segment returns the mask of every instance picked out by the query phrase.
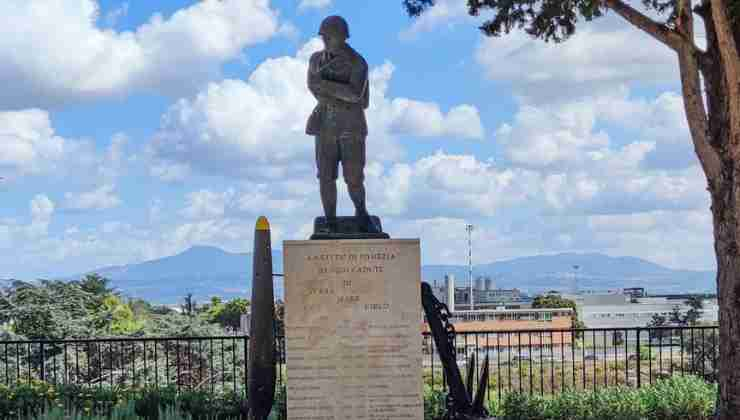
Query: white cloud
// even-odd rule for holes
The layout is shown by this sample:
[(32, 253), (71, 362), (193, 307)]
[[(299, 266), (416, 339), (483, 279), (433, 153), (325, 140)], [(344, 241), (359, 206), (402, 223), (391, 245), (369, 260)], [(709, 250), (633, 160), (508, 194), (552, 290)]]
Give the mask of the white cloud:
[(535, 167), (546, 167), (568, 162), (573, 163), (583, 158), (585, 153), (609, 146), (609, 136), (604, 132), (593, 132), (596, 119), (596, 110), (588, 102), (571, 104), (555, 108), (543, 108), (526, 105), (521, 107), (517, 113), (513, 125), (504, 124), (497, 130), (497, 138), (505, 146), (508, 157), (518, 165)]
[(287, 38), (295, 42), (299, 40), (301, 33), (300, 29), (291, 22), (285, 22), (280, 25), (278, 30), (278, 34)]
[(310, 219), (310, 208), (303, 200), (313, 195), (314, 200), (318, 202), (318, 195), (317, 191), (310, 190), (305, 192), (310, 194), (304, 194), (303, 197), (281, 197), (270, 194), (270, 186), (263, 184), (247, 192), (243, 192), (236, 203), (236, 207), (239, 211), (254, 215), (263, 214), (284, 215), (282, 216), (293, 215), (297, 216), (305, 215)]
[(490, 79), (512, 84), (516, 95), (528, 103), (557, 102), (570, 101), (579, 96), (589, 96), (609, 91), (622, 84), (639, 85), (662, 85), (679, 83), (675, 55), (672, 51), (642, 32), (624, 23), (617, 16), (607, 16), (594, 22), (581, 24), (575, 34), (564, 43), (546, 43), (517, 30), (501, 37), (482, 37), (475, 54), (477, 60)]
[[(707, 204), (706, 180), (689, 148), (691, 143), (684, 129), (680, 97), (671, 92), (663, 93), (653, 100), (629, 97), (629, 92), (623, 91), (618, 94), (607, 94), (561, 103), (539, 105), (522, 105), (511, 123), (502, 124), (497, 131), (497, 139), (504, 147), (504, 152), (514, 167), (528, 168), (540, 175), (545, 207), (560, 212), (623, 214), (659, 210), (681, 210), (694, 209)], [(608, 135), (605, 126), (618, 127), (624, 133), (615, 139)], [(683, 138), (683, 143), (676, 144), (676, 137)]]
[(367, 197), (370, 211), (375, 214), (401, 215), (407, 212), (409, 204), (409, 197), (412, 186), (412, 168), (409, 164), (401, 163), (395, 164), (391, 167), (386, 169), (383, 165), (378, 162), (371, 162), (365, 168)]
[(30, 211), (33, 222), (49, 222), (51, 217), (54, 211), (54, 204), (46, 195), (40, 194), (35, 196), (32, 200), (30, 204)]
[[(134, 31), (120, 32), (96, 26), (100, 8), (95, 0), (63, 0), (52, 2), (40, 0), (11, 0), (0, 2), (0, 12), (8, 27), (15, 28), (0, 38), (0, 85), (6, 87), (0, 101), (0, 109), (53, 105), (88, 98), (125, 95), (140, 90), (170, 93), (191, 92), (218, 74), (220, 64), (239, 56), (243, 48), (265, 40), (274, 35), (278, 28), (276, 12), (269, 8), (269, 0), (203, 0), (166, 17), (156, 14)], [(69, 46), (74, 46), (74, 53), (70, 53)]]
[(71, 209), (105, 209), (117, 206), (122, 202), (113, 191), (117, 179), (130, 168), (131, 158), (129, 154), (127, 136), (122, 133), (114, 134), (106, 148), (99, 148), (93, 140), (85, 139), (64, 138), (56, 134), (47, 111), (38, 109), (28, 109), (17, 111), (0, 112), (0, 142), (2, 149), (0, 156), (0, 174), (3, 178), (3, 185), (11, 190), (18, 186), (31, 185), (26, 183), (41, 182), (58, 189), (66, 190), (64, 208)]
[(538, 190), (538, 175), (531, 171), (514, 168), (500, 168), (490, 161), (482, 162), (472, 155), (456, 155), (439, 151), (434, 154), (423, 157), (413, 163), (398, 163), (385, 167), (377, 162), (368, 165), (366, 172), (369, 205), (371, 212), (404, 218), (427, 218), (456, 216), (477, 217), (487, 217), (497, 213), (502, 208), (522, 204)]
[(0, 112), (0, 141), (3, 151), (0, 155), (0, 168), (10, 176), (40, 173), (52, 169), (63, 159), (68, 148), (68, 143), (62, 138), (55, 135), (47, 112), (39, 109), (30, 109), (20, 111)]
[(447, 115), (443, 114), (436, 103), (415, 101), (403, 98), (395, 98), (392, 103), (395, 122), (391, 128), (395, 132), (402, 134), (413, 134), (426, 137), (439, 137), (446, 136), (462, 138), (483, 139), (484, 132), (478, 111), (473, 105), (460, 105), (451, 109)]
[(113, 234), (118, 233), (125, 232), (131, 229), (133, 227), (129, 224), (118, 221), (107, 221), (102, 223), (102, 232), (106, 234)]
[(192, 192), (187, 195), (188, 205), (182, 212), (183, 216), (193, 219), (205, 219), (218, 218), (224, 215), (225, 209), (227, 205), (233, 198), (235, 190), (231, 189), (223, 193), (217, 193), (207, 190), (201, 190)]
[[(674, 92), (665, 92), (652, 99), (632, 97), (626, 88), (614, 92), (557, 103), (534, 105), (522, 104), (512, 123), (503, 123), (496, 132), (497, 139), (504, 146), (507, 157), (517, 164), (527, 167), (556, 168), (571, 167), (590, 162), (610, 165), (611, 169), (626, 168), (633, 170), (638, 163), (648, 169), (683, 169), (696, 164), (683, 108), (682, 98)], [(619, 138), (633, 142), (631, 146), (615, 147), (608, 133), (614, 128), (623, 131)]]
[(682, 96), (675, 91), (667, 91), (650, 100), (643, 98), (630, 97), (630, 91), (623, 87), (611, 94), (602, 95), (592, 99), (592, 105), (600, 117), (611, 123), (620, 125), (637, 133), (643, 138), (663, 143), (682, 143), (690, 140), (688, 124), (685, 115)]
[[(530, 171), (508, 168), (498, 168), (491, 162), (481, 162), (471, 155), (450, 155), (440, 152), (421, 159), (413, 165), (412, 193), (421, 195), (413, 199), (414, 203), (425, 202), (431, 208), (445, 209), (446, 214), (474, 214), (486, 216), (492, 216), (499, 207), (523, 202), (533, 192), (532, 188), (536, 186), (536, 175)], [(417, 185), (422, 187), (417, 190)]]
[[(692, 269), (712, 269), (714, 265), (713, 243), (711, 213), (706, 209), (678, 211), (655, 211), (616, 215), (597, 215), (588, 217), (585, 224), (593, 241), (607, 244), (606, 252), (618, 255), (635, 255), (671, 267), (678, 267)], [(680, 244), (680, 249), (665, 244)]]
[(318, 202), (318, 193), (316, 187), (304, 188), (299, 191), (291, 191), (292, 181), (283, 182), (278, 181), (268, 184), (257, 184), (246, 182), (238, 188), (229, 188), (221, 192), (204, 189), (188, 193), (186, 197), (187, 205), (179, 213), (188, 219), (199, 220), (219, 219), (233, 217), (237, 218), (242, 217), (252, 218), (263, 214), (298, 217), (303, 216), (309, 218), (314, 208), (305, 204), (304, 200), (311, 197)]
[(709, 209), (709, 198), (706, 192), (706, 181), (699, 167), (695, 166), (679, 171), (642, 171), (635, 169), (618, 173), (610, 172), (609, 166), (601, 167), (595, 165), (589, 171), (575, 170), (571, 172), (555, 173), (544, 176), (542, 187), (547, 206), (564, 214), (628, 214), (639, 212), (663, 210), (668, 211), (676, 211), (696, 209)]
[[(184, 165), (206, 173), (262, 179), (309, 176), (314, 173), (314, 140), (305, 134), (306, 121), (315, 103), (306, 86), (307, 61), (311, 54), (321, 48), (321, 41), (315, 38), (301, 48), (294, 57), (271, 58), (260, 64), (246, 81), (230, 80), (210, 84), (207, 89), (191, 99), (181, 99), (166, 112), (160, 129), (150, 144), (148, 150), (156, 169), (160, 165), (170, 166), (174, 164)], [(400, 98), (393, 99), (386, 97), (387, 87), (394, 69), (390, 62), (370, 71), (371, 100), (367, 115), (370, 133), (367, 141), (368, 155), (382, 162), (398, 160), (403, 153), (397, 138), (398, 132), (419, 136), (448, 136), (460, 138), (480, 138), (484, 133), (476, 107), (468, 105), (454, 106), (445, 116), (436, 104)], [(422, 114), (430, 110), (431, 125), (422, 124)], [(168, 174), (167, 170), (156, 170), (155, 175)]]
[(162, 216), (162, 207), (163, 203), (161, 199), (156, 197), (150, 201), (149, 206), (149, 212), (148, 214), (150, 223), (155, 223), (159, 222)]
[(150, 175), (151, 175), (165, 182), (175, 182), (182, 181), (190, 175), (191, 169), (189, 164), (173, 162), (165, 159), (158, 159), (150, 166)]
[(98, 173), (102, 179), (112, 181), (119, 177), (124, 169), (129, 158), (127, 154), (127, 145), (129, 141), (128, 137), (123, 132), (114, 134), (108, 147), (103, 156), (99, 158)]
[(26, 230), (27, 234), (30, 238), (36, 238), (47, 234), (50, 222), (55, 209), (54, 203), (45, 195), (37, 193), (31, 201), (29, 207), (30, 207), (31, 221)]
[(399, 38), (403, 40), (409, 40), (414, 39), (424, 32), (430, 32), (445, 24), (450, 28), (461, 21), (472, 24), (474, 18), (469, 16), (466, 2), (457, 0), (436, 0), (435, 5), (429, 9), (419, 17), (414, 18), (413, 23), (399, 34)]
[(299, 6), (299, 10), (304, 10), (312, 8), (320, 9), (329, 7), (332, 3), (332, 0), (301, 0)]
[(91, 191), (76, 193), (65, 193), (66, 208), (76, 210), (104, 210), (119, 206), (122, 202), (115, 192), (115, 185), (111, 184), (105, 184)]

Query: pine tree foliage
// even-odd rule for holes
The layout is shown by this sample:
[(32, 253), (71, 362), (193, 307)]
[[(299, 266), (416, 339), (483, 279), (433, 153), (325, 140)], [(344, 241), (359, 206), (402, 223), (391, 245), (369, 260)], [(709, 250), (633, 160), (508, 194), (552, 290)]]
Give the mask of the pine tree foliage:
[[(469, 15), (478, 16), (482, 13), (493, 13), (493, 17), (482, 24), (480, 28), (485, 35), (496, 36), (507, 34), (513, 29), (521, 29), (532, 36), (547, 41), (562, 42), (574, 34), (579, 20), (588, 21), (604, 16), (610, 5), (618, 3), (620, 7), (628, 7), (630, 12), (635, 11), (628, 3), (620, 1), (596, 0), (467, 0)], [(683, 2), (676, 0), (640, 0), (645, 10), (664, 16), (664, 21), (660, 24), (665, 30), (675, 29)], [(436, 0), (403, 0), (403, 5), (410, 17), (418, 17), (435, 5)], [(734, 22), (740, 15), (740, 0), (729, 0), (728, 4), (729, 14)]]
[(185, 297), (184, 313), (179, 313), (164, 306), (157, 307), (141, 299), (128, 299), (111, 287), (108, 279), (92, 273), (81, 280), (69, 282), (42, 280), (34, 282), (15, 281), (0, 291), (0, 309), (1, 339), (10, 340), (57, 340), (96, 337), (159, 336), (175, 337), (184, 336), (220, 336), (226, 332), (225, 326), (232, 327), (231, 331), (237, 330), (240, 315), (246, 311), (250, 301), (239, 299), (223, 304), (218, 297), (211, 300), (212, 308), (208, 305), (198, 306), (192, 295)]
[(85, 291), (78, 285), (55, 281), (42, 280), (39, 284), (20, 281), (16, 281), (0, 292), (0, 322), (10, 326), (14, 334), (31, 339), (60, 339), (70, 337), (82, 337), (89, 336), (95, 329), (95, 317), (89, 310), (95, 299), (93, 294)]

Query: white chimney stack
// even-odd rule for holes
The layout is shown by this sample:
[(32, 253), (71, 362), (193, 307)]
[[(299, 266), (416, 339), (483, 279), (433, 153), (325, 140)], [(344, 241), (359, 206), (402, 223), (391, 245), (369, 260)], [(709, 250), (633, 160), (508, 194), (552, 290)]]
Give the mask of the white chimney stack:
[(454, 275), (448, 273), (445, 277), (445, 284), (447, 292), (447, 304), (448, 308), (451, 313), (455, 311), (455, 280)]

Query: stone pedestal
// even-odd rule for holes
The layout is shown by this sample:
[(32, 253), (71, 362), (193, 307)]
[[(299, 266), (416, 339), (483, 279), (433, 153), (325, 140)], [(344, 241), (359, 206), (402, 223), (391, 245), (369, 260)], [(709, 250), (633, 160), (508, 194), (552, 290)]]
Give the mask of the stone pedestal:
[(420, 303), (420, 247), (418, 239), (368, 240), (317, 240), (284, 242), (285, 306), (287, 392), (287, 420), (423, 420), (422, 380), (422, 311)]

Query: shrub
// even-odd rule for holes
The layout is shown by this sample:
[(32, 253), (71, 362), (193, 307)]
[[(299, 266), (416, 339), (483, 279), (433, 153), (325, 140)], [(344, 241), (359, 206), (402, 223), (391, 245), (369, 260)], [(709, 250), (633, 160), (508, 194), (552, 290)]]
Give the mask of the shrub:
[(273, 407), (268, 417), (268, 420), (286, 420), (286, 388), (284, 380), (280, 385), (276, 387)]
[(446, 403), (447, 393), (442, 391), (441, 387), (434, 389), (430, 386), (426, 384), (424, 386), (424, 420), (439, 420), (443, 419), (446, 412)]
[(573, 419), (584, 420), (710, 420), (713, 412), (716, 394), (716, 386), (708, 384), (699, 378), (687, 376), (676, 376), (657, 382), (653, 385), (639, 389), (616, 387), (587, 392), (568, 392), (546, 398), (518, 393), (508, 394), (501, 405), (498, 415), (504, 420), (569, 420)]
[[(68, 413), (63, 408), (57, 407), (51, 407), (38, 417), (35, 419), (40, 420), (137, 420), (141, 418), (136, 415), (133, 402), (130, 402), (124, 405), (115, 407), (108, 415), (100, 415), (94, 414), (90, 415), (84, 412), (80, 412), (75, 409)], [(170, 417), (171, 420), (177, 420), (186, 418), (181, 416), (179, 417)]]
[(185, 418), (193, 420), (216, 420), (239, 419), (245, 411), (246, 403), (242, 393), (232, 392), (212, 393), (204, 391), (190, 390), (177, 391), (174, 387), (125, 388), (87, 387), (76, 385), (53, 385), (37, 381), (32, 381), (11, 387), (0, 385), (0, 419), (22, 419), (55, 418), (60, 413), (75, 416), (83, 416), (87, 419), (97, 414), (105, 418), (160, 420)]
[(698, 420), (709, 419), (713, 412), (717, 390), (716, 385), (710, 385), (699, 378), (691, 376), (674, 376), (665, 380), (659, 381), (654, 385), (640, 390), (641, 398), (646, 410), (646, 414), (649, 419), (662, 420), (682, 419), (687, 420)]
[(513, 393), (507, 395), (501, 407), (501, 415), (503, 420), (540, 420), (545, 419), (545, 400), (537, 396), (529, 396), (519, 393)]
[(190, 390), (184, 390), (177, 393), (176, 389), (171, 387), (159, 388), (150, 387), (143, 390), (135, 402), (136, 414), (147, 420), (162, 420), (162, 410), (173, 410), (184, 413), (194, 420), (216, 420), (240, 418), (245, 406), (244, 398), (241, 393), (229, 392), (215, 394), (206, 391)]
[[(124, 420), (135, 419), (158, 420), (227, 420), (244, 418), (246, 402), (242, 392), (211, 393), (197, 390), (178, 390), (173, 387), (123, 388), (93, 388), (74, 385), (56, 386), (36, 381), (10, 386), (0, 385), (0, 419), (76, 420)], [(490, 414), (504, 420), (710, 420), (718, 387), (705, 383), (701, 378), (688, 376), (675, 376), (640, 389), (617, 387), (585, 392), (570, 391), (551, 397), (513, 393), (506, 395), (502, 401), (488, 401)], [(424, 389), (424, 420), (442, 420), (445, 414), (447, 394), (444, 390), (425, 384)], [(268, 420), (285, 420), (285, 383), (276, 389), (274, 406)]]

